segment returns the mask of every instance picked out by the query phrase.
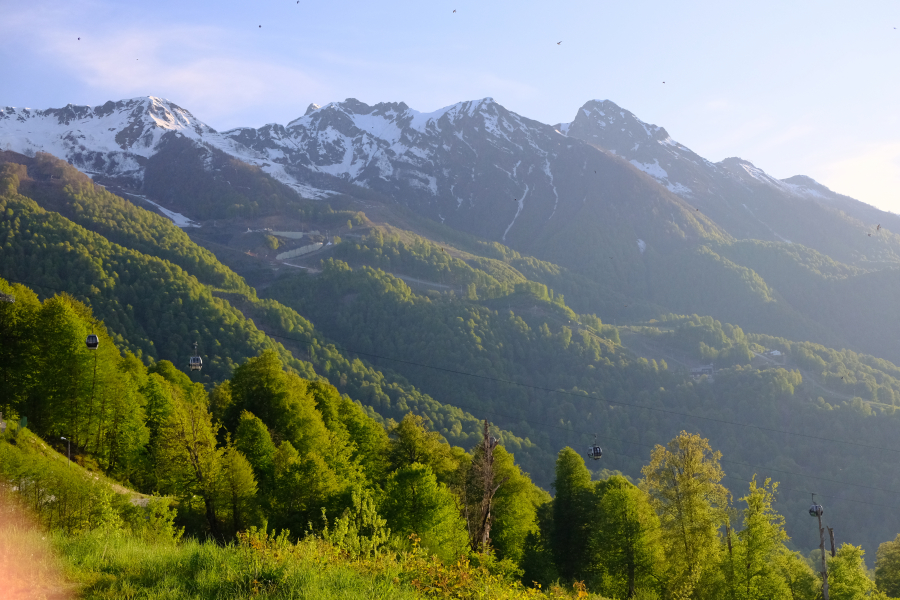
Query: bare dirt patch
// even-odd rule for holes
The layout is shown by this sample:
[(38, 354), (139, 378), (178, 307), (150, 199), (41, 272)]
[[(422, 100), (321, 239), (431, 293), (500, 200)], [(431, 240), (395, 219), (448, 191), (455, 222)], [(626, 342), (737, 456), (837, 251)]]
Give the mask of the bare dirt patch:
[(69, 600), (76, 597), (74, 586), (66, 581), (60, 559), (52, 552), (48, 535), (38, 527), (25, 511), (0, 488), (0, 596), (5, 600)]

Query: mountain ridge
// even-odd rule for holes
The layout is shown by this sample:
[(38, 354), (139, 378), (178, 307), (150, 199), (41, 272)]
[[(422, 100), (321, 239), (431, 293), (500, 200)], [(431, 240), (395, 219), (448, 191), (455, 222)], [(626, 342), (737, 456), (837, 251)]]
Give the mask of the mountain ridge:
[[(117, 148), (146, 158), (159, 142), (159, 136), (150, 136), (149, 125), (196, 139), (209, 137), (208, 142), (243, 159), (255, 157), (246, 156), (226, 140), (239, 143), (251, 150), (260, 143), (252, 138), (271, 133), (302, 129), (319, 113), (338, 110), (344, 114), (390, 121), (390, 116), (403, 125), (420, 132), (439, 127), (445, 115), (452, 124), (464, 115), (475, 116), (476, 111), (491, 115), (498, 107), (518, 121), (537, 122), (506, 110), (491, 97), (458, 102), (429, 113), (418, 112), (402, 102), (383, 102), (370, 106), (352, 98), (323, 105), (311, 104), (303, 115), (285, 124), (267, 123), (260, 127), (236, 127), (220, 132), (198, 119), (188, 110), (167, 99), (152, 96), (107, 102), (95, 107), (71, 104), (61, 108), (37, 109), (9, 107), (0, 108), (0, 142), (11, 146), (16, 143), (15, 151), (46, 149), (47, 144), (30, 138), (18, 139), (14, 136), (22, 131), (9, 128), (9, 122), (30, 123), (37, 117), (55, 117), (56, 124), (68, 126), (77, 121), (84, 123), (89, 119), (106, 119), (119, 116), (118, 127), (114, 137)], [(548, 126), (564, 135), (586, 140), (587, 135), (571, 136), (578, 128), (584, 129), (583, 121), (594, 107), (599, 114), (619, 112), (623, 119), (640, 125), (649, 137), (685, 152), (710, 165), (720, 165), (735, 159), (712, 163), (671, 138), (664, 128), (643, 122), (630, 112), (607, 100), (591, 100), (580, 108), (572, 122)], [(767, 181), (790, 185), (797, 194), (822, 197), (821, 189), (832, 191), (807, 176), (797, 175), (815, 186), (794, 184), (766, 176)], [(59, 137), (71, 143), (70, 153), (74, 154), (76, 140), (93, 141), (99, 145), (106, 141), (106, 151), (115, 151), (108, 139), (86, 140), (68, 131)], [(402, 135), (383, 127), (374, 132), (366, 132), (368, 137), (397, 143)], [(628, 160), (650, 175), (660, 172), (633, 158)], [(604, 139), (603, 148), (621, 156), (626, 155), (608, 139)], [(744, 159), (737, 159), (755, 171), (750, 175), (758, 178), (763, 172)], [(677, 184), (667, 186), (675, 192), (683, 189)], [(49, 152), (70, 159), (64, 152)], [(125, 112), (129, 118), (124, 123), (121, 118)], [(496, 124), (489, 123), (491, 129), (496, 129)], [(103, 151), (103, 146), (92, 151)], [(141, 116), (148, 117), (139, 122)]]
[[(831, 191), (803, 175), (779, 181), (742, 159), (733, 158), (713, 163), (673, 140), (664, 128), (646, 123), (610, 101), (589, 101), (568, 124), (547, 125), (518, 115), (488, 97), (421, 114), (402, 102), (367, 105), (353, 98), (308, 108), (305, 115), (288, 123), (218, 132), (173, 103), (153, 97), (89, 107), (44, 111), (0, 110), (0, 145), (16, 143), (20, 150), (50, 149), (103, 182), (121, 183), (129, 194), (145, 197), (193, 220), (305, 216), (301, 195), (319, 201), (319, 206), (347, 204), (364, 211), (377, 205), (403, 207), (426, 219), (566, 268), (632, 300), (579, 303), (604, 319), (635, 318), (640, 304), (663, 307), (670, 312), (707, 314), (755, 332), (863, 349), (900, 361), (897, 348), (874, 316), (865, 319), (841, 313), (839, 302), (820, 295), (823, 283), (815, 279), (798, 295), (785, 287), (798, 277), (791, 269), (804, 262), (769, 261), (769, 251), (755, 246), (732, 260), (725, 246), (741, 239), (780, 244), (773, 252), (785, 259), (794, 243), (862, 272), (886, 271), (868, 279), (895, 287), (889, 268), (900, 266), (900, 223), (895, 224), (889, 214)], [(856, 301), (855, 278), (844, 286), (828, 288)], [(830, 307), (811, 321), (810, 297)], [(786, 283), (774, 288), (751, 265)]]
[[(607, 184), (592, 178), (595, 156), (571, 143), (581, 142), (628, 162), (693, 209), (702, 212), (732, 237), (801, 243), (832, 254), (836, 251), (818, 242), (800, 223), (784, 226), (785, 214), (797, 210), (807, 219), (825, 214), (832, 221), (850, 218), (861, 235), (873, 224), (900, 232), (900, 217), (835, 192), (802, 174), (779, 181), (743, 158), (727, 158), (715, 164), (671, 138), (665, 128), (645, 122), (610, 100), (592, 100), (582, 105), (571, 122), (547, 125), (509, 111), (490, 97), (459, 102), (428, 113), (418, 112), (402, 102), (383, 102), (370, 106), (353, 98), (321, 105), (311, 104), (304, 115), (286, 123), (217, 131), (169, 99), (147, 96), (90, 107), (71, 104), (59, 109), (0, 109), (0, 146), (23, 153), (42, 150), (63, 158), (90, 175), (117, 179), (140, 189), (148, 159), (160, 151), (167, 135), (184, 136), (199, 146), (207, 145), (255, 166), (303, 196), (319, 200), (346, 193), (347, 183), (372, 190), (414, 208), (425, 216), (489, 239), (514, 243), (540, 236), (551, 218), (579, 218), (575, 205), (591, 200), (585, 192)], [(900, 239), (874, 249), (859, 238), (835, 257), (845, 261), (900, 262)], [(557, 165), (559, 161), (582, 164), (580, 170)], [(561, 176), (569, 180), (568, 189), (560, 190)], [(500, 195), (509, 196), (509, 203), (493, 200)], [(679, 229), (687, 224), (671, 215)]]

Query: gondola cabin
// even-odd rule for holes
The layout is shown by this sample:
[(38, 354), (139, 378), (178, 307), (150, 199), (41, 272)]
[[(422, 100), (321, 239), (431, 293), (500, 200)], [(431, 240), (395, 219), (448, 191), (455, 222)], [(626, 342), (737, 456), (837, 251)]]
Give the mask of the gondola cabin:
[(595, 444), (595, 445), (589, 447), (587, 454), (591, 458), (595, 460), (599, 460), (602, 456), (602, 451), (601, 447)]
[(815, 517), (821, 517), (824, 512), (823, 506), (817, 504), (813, 504), (809, 509), (810, 516)]
[(93, 334), (89, 334), (86, 339), (86, 347), (91, 350), (96, 350), (99, 345), (99, 339), (97, 335)]
[(191, 371), (197, 371), (201, 370), (202, 366), (202, 361), (201, 357), (197, 356), (191, 356), (189, 362), (189, 366)]

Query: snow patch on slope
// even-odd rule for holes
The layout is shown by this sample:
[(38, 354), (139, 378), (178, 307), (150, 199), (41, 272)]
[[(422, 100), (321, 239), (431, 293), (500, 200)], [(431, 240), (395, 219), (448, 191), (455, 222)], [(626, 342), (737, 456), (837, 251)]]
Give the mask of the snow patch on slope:
[(517, 199), (517, 210), (515, 216), (506, 229), (502, 237), (502, 241), (506, 241), (506, 236), (520, 214), (524, 206), (524, 201), (529, 191), (529, 187), (526, 183), (525, 190), (521, 198)]
[(658, 159), (654, 159), (654, 163), (642, 163), (636, 160), (632, 159), (629, 162), (640, 170), (659, 180), (666, 180), (669, 174), (658, 164)]
[(559, 201), (559, 196), (556, 187), (554, 183), (554, 179), (551, 171), (549, 159), (545, 158), (545, 163), (543, 169), (549, 180), (552, 190), (554, 194), (555, 200), (552, 212), (548, 220), (553, 217), (557, 209)]
[(192, 227), (200, 227), (200, 225), (181, 214), (170, 210), (151, 200), (144, 196), (131, 194), (132, 195), (139, 198), (143, 201), (148, 203), (154, 206), (177, 226), (181, 228)]
[(680, 183), (676, 183), (666, 182), (666, 188), (671, 192), (683, 198), (688, 198), (693, 197), (693, 190), (684, 185)]

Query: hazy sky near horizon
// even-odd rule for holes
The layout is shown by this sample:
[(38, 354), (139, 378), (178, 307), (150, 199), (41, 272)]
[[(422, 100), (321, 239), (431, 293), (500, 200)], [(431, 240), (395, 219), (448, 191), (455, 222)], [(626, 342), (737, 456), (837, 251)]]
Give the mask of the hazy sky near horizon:
[(289, 0), (216, 1), (4, 0), (0, 28), (0, 105), (39, 108), (59, 107), (69, 103), (96, 105), (112, 100), (149, 95), (167, 97), (216, 129), (287, 122), (303, 114), (309, 102), (321, 104), (353, 97), (367, 103), (401, 101), (425, 113), (464, 100), (489, 96), (520, 115), (549, 124), (571, 121), (579, 107), (592, 98), (611, 99), (645, 121), (665, 127), (672, 137), (712, 161), (738, 155), (778, 178), (807, 174), (834, 190), (900, 214), (900, 2), (780, 2), (763, 0), (752, 3), (647, 1), (478, 2), (473, 0), (360, 2)]

